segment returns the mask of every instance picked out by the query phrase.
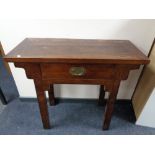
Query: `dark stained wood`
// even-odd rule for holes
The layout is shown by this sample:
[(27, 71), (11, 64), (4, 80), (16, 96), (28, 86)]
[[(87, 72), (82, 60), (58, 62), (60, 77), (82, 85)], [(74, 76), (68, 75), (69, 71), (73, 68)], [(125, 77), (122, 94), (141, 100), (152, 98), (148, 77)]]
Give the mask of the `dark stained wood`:
[[(102, 104), (104, 100), (105, 91), (109, 92), (109, 97), (107, 101), (106, 106), (103, 124), (103, 128), (104, 130), (109, 128), (110, 123), (112, 115), (113, 109), (119, 86), (121, 80), (127, 80), (130, 70), (138, 69), (140, 65), (149, 63), (149, 59), (129, 41), (125, 40), (92, 40), (70, 39), (26, 39), (13, 50), (5, 57), (5, 61), (14, 62), (16, 67), (24, 68), (27, 76), (27, 78), (34, 80), (35, 85), (42, 119), (44, 128), (50, 128), (49, 117), (48, 115), (47, 104), (45, 96), (45, 91), (48, 91), (51, 106), (55, 104), (54, 97), (53, 84), (97, 84), (101, 85), (99, 101)], [(70, 71), (71, 67), (82, 68), (84, 74), (73, 74)]]
[(0, 100), (2, 103), (2, 104), (6, 105), (7, 103), (6, 97), (5, 96), (1, 88), (0, 89)]
[[(41, 75), (41, 72), (40, 65), (35, 63), (15, 63), (15, 66), (20, 68), (24, 68), (26, 72), (27, 78), (35, 80), (34, 81), (38, 102), (39, 107), (42, 121), (43, 125), (44, 128), (46, 129), (50, 129), (49, 114), (48, 116), (47, 102), (45, 94), (45, 91)], [(48, 90), (47, 88), (46, 90)]]
[(98, 104), (99, 106), (103, 106), (105, 103), (105, 94), (104, 85), (102, 85), (100, 86), (99, 99)]
[(18, 62), (52, 62), (63, 63), (61, 62), (68, 63), (79, 63), (83, 62), (88, 63), (93, 63), (120, 64), (147, 64), (149, 60), (147, 58), (142, 52), (129, 41), (127, 40), (108, 40), (74, 39), (60, 39), (40, 38), (27, 38), (24, 40), (5, 57), (5, 61)]
[(109, 91), (109, 97), (106, 104), (104, 116), (103, 126), (103, 130), (105, 130), (109, 129), (109, 127), (111, 120), (112, 115), (114, 107), (114, 105), (117, 95), (120, 83), (120, 81), (116, 80), (113, 82), (113, 85), (111, 89), (111, 91)]
[[(42, 77), (44, 80), (47, 79), (55, 78), (58, 79), (66, 79), (64, 78), (71, 79), (104, 79), (110, 79), (114, 78), (115, 72), (114, 74), (115, 66), (115, 65), (106, 65), (97, 64), (99, 65), (89, 64), (64, 64), (46, 63), (42, 63), (41, 66), (42, 73)], [(70, 72), (69, 72), (72, 67), (83, 67), (85, 70), (85, 74), (81, 76), (75, 76), (70, 74)]]
[(38, 100), (40, 112), (42, 120), (43, 126), (45, 129), (50, 129), (49, 115), (48, 114), (47, 103), (46, 99), (45, 92), (43, 89), (41, 81), (39, 79), (37, 80), (38, 79), (34, 80), (34, 82), (36, 90)]
[(49, 98), (49, 102), (51, 106), (54, 106), (55, 104), (54, 89), (53, 86), (54, 85), (50, 84), (48, 92)]

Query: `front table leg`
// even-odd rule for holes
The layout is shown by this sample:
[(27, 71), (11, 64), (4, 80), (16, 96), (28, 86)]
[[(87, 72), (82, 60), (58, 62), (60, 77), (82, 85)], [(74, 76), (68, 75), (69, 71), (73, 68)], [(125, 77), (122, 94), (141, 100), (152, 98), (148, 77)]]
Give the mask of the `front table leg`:
[(108, 129), (110, 124), (113, 111), (114, 107), (114, 105), (117, 95), (120, 83), (120, 81), (115, 81), (113, 84), (111, 91), (110, 90), (109, 94), (110, 92), (109, 97), (106, 104), (104, 116), (103, 126), (103, 130), (107, 130)]
[(42, 84), (40, 80), (34, 80), (36, 91), (38, 101), (40, 112), (43, 125), (44, 129), (50, 129), (50, 125), (48, 111), (47, 102), (45, 92), (43, 89)]

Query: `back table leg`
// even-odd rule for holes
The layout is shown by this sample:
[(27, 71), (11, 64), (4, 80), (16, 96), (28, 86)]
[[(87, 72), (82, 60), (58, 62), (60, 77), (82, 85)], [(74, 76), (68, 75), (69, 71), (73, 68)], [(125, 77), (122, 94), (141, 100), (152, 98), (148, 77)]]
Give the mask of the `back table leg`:
[(1, 89), (0, 87), (0, 99), (5, 106), (7, 103), (7, 102), (2, 90)]
[(39, 107), (42, 120), (43, 126), (45, 129), (50, 129), (50, 125), (48, 111), (47, 102), (45, 92), (43, 89), (42, 84), (40, 80), (36, 80), (34, 81), (37, 95)]
[(49, 102), (51, 106), (55, 105), (54, 91), (54, 88), (52, 84), (51, 84), (48, 91), (49, 101)]
[(111, 90), (109, 93), (110, 93), (109, 96), (109, 97), (106, 104), (104, 116), (103, 126), (103, 130), (107, 130), (108, 129), (110, 124), (113, 111), (114, 107), (114, 105), (117, 95), (120, 83), (120, 81), (115, 81)]
[(99, 99), (98, 104), (99, 106), (103, 106), (105, 103), (105, 94), (104, 85), (102, 85), (100, 86)]

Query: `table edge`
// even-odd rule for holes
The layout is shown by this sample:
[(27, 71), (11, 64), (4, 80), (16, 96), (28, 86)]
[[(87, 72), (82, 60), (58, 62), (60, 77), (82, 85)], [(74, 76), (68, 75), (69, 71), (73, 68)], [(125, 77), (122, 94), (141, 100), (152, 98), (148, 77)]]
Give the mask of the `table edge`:
[(102, 64), (140, 64), (138, 65), (148, 64), (150, 62), (149, 58), (146, 57), (146, 59), (133, 60), (132, 58), (132, 60), (128, 59), (124, 60), (118, 59), (71, 59), (67, 58), (69, 59), (62, 58), (64, 59), (56, 58), (13, 58), (5, 56), (4, 55), (4, 59), (6, 62), (10, 62), (17, 63), (15, 62), (30, 63), (85, 63)]

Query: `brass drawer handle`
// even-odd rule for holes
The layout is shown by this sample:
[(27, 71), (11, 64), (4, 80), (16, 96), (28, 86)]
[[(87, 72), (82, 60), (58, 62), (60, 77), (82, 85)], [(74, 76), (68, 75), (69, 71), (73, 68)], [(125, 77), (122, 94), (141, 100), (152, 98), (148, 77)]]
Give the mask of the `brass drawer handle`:
[(81, 76), (85, 75), (86, 71), (84, 67), (71, 67), (69, 71), (70, 74), (74, 76)]

